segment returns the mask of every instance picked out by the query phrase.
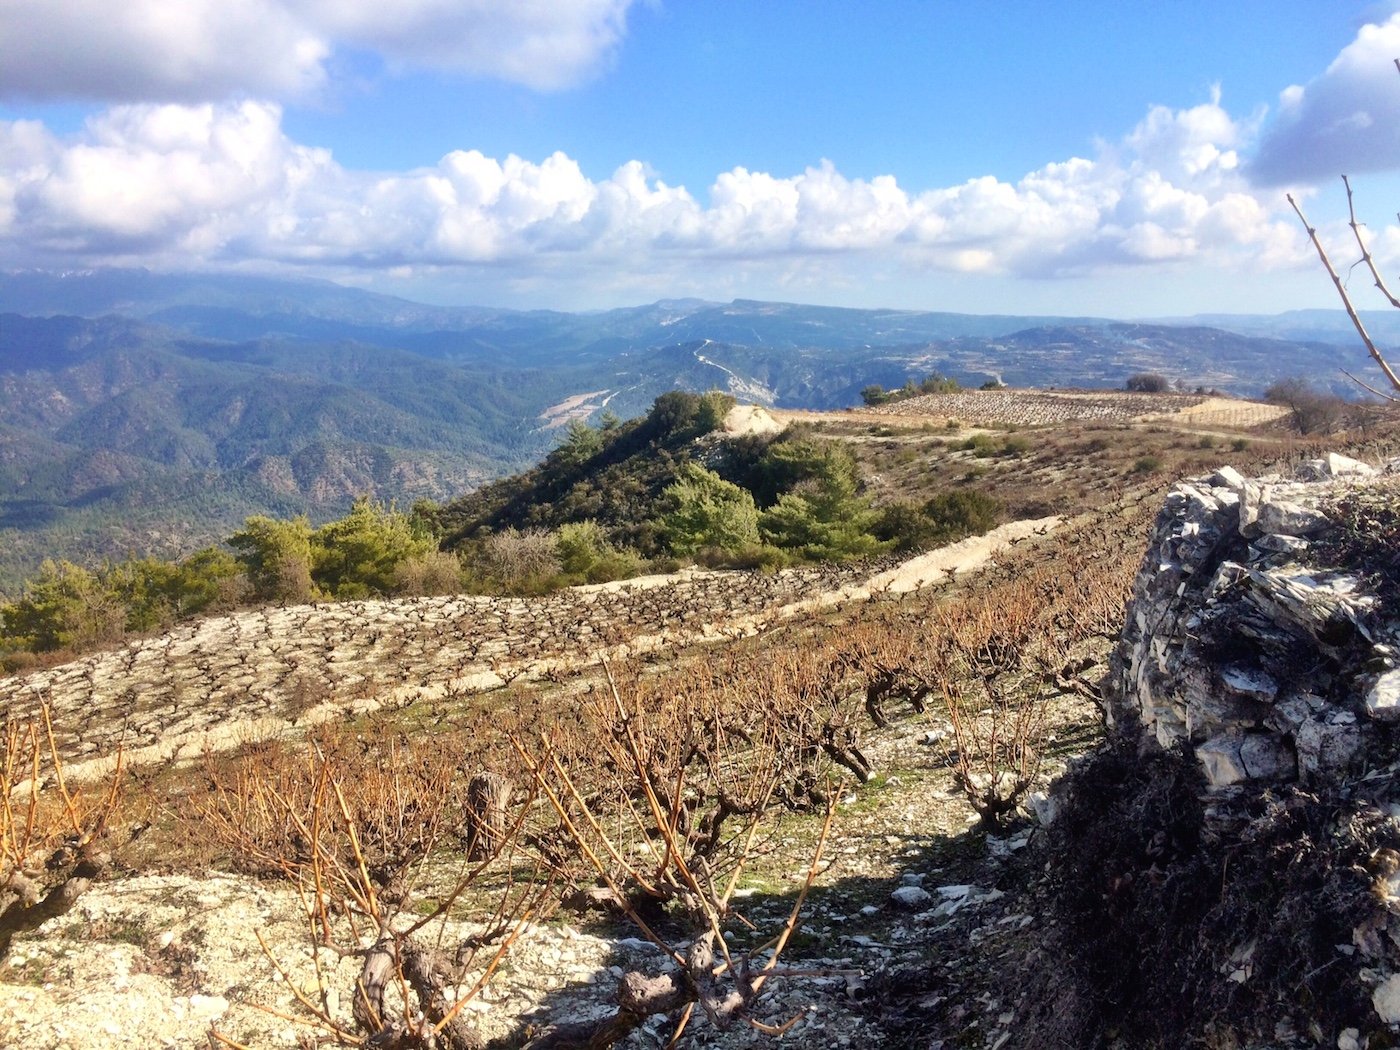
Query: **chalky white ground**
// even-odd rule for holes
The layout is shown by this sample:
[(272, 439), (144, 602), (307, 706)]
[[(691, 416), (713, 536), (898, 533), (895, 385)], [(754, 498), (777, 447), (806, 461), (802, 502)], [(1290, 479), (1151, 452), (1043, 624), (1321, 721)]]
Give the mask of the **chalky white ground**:
[[(255, 1050), (294, 1046), (305, 1027), (288, 1018), (300, 1015), (293, 989), (316, 1001), (320, 990), (303, 904), (289, 886), (219, 873), (134, 876), (94, 887), (69, 914), (18, 940), (8, 961), (0, 966), (0, 1050), (206, 1047), (210, 1027)], [(927, 725), (913, 724), (874, 735), (866, 746), (879, 769), (924, 767), (931, 772), (915, 784), (892, 777), (880, 788), (880, 810), (872, 811), (854, 794), (843, 801), (820, 881), (846, 890), (808, 903), (799, 930), (812, 944), (799, 961), (784, 960), (809, 975), (772, 981), (759, 1012), (771, 1024), (801, 1017), (785, 1042), (792, 1046), (879, 1046), (883, 1034), (861, 1010), (865, 979), (881, 968), (926, 965), (932, 939), (956, 922), (961, 930), (935, 950), (939, 965), (958, 965), (957, 951), (988, 937), (1012, 936), (1035, 920), (991, 885), (994, 878), (930, 869), (928, 842), (960, 834), (974, 818), (951, 774), (925, 742)], [(632, 935), (598, 936), (565, 919), (528, 927), (484, 992), (467, 1007), (487, 1037), (513, 1031), (520, 1021), (576, 1021), (611, 1012), (612, 991), (624, 968), (660, 973), (667, 963), (656, 948)], [(331, 1012), (347, 1027), (358, 961), (320, 948), (319, 962)], [(773, 1045), (767, 1038), (742, 1025), (720, 1032), (700, 1022), (691, 1025), (691, 1045), (735, 1048)], [(745, 898), (736, 902), (760, 930), (777, 931), (790, 904), (781, 899), (764, 908)], [(1015, 1020), (1008, 1003), (987, 1002), (984, 1030), (990, 1047)], [(625, 1047), (661, 1046), (669, 1029), (658, 1017)], [(989, 840), (987, 864), (1025, 844), (1025, 833), (1008, 840)], [(787, 878), (794, 890), (805, 875), (805, 862), (794, 853)], [(444, 944), (456, 944), (468, 924), (452, 922), (444, 932)]]

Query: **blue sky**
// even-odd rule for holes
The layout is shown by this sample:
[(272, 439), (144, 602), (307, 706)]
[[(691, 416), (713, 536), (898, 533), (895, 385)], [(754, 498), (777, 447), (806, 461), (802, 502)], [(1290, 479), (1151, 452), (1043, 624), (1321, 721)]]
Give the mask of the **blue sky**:
[(680, 296), (768, 298), (840, 305), (1137, 316), (1336, 305), (1283, 194), (1292, 190), (1348, 262), (1336, 173), (1353, 174), (1381, 259), (1400, 266), (1400, 228), (1383, 223), (1400, 201), (1400, 20), (1394, 4), (1263, 2), (1157, 4), (614, 0), (398, 0), (0, 0), (0, 267), (119, 265), (305, 274), (438, 302), (589, 309)]

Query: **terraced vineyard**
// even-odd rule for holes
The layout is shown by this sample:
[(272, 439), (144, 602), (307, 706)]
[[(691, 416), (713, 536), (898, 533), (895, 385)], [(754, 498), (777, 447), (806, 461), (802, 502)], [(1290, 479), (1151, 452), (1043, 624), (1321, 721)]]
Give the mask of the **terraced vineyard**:
[(12, 719), (28, 720), (47, 702), (53, 712), (59, 752), (70, 761), (69, 776), (100, 775), (121, 748), (127, 762), (189, 758), (366, 712), (458, 698), (613, 658), (755, 635), (804, 613), (934, 584), (980, 565), (998, 550), (1055, 527), (1057, 518), (1010, 524), (944, 550), (899, 562), (792, 569), (776, 573), (695, 571), (567, 590), (540, 599), (458, 596), (265, 608), (199, 620), (168, 633), (27, 675), (0, 679), (0, 701)]
[[(823, 422), (830, 435), (852, 437), (879, 495), (899, 500), (970, 484), (997, 495), (1018, 519), (987, 535), (904, 560), (774, 573), (694, 571), (521, 599), (460, 596), (242, 610), (3, 680), (16, 799), (41, 797), (57, 830), (30, 879), (57, 879), (101, 843), (118, 857), (108, 876), (36, 926), (10, 935), (0, 967), (0, 1044), (102, 1048), (206, 1043), (263, 1048), (314, 1040), (351, 1045), (425, 1021), (449, 1033), (438, 1045), (548, 1047), (665, 1045), (683, 1014), (690, 1046), (753, 1047), (781, 1028), (797, 1046), (1033, 1046), (1037, 1013), (1018, 968), (1044, 938), (1036, 806), (1023, 800), (1100, 739), (1097, 693), (1150, 522), (1173, 475), (1269, 457), (1282, 463), (1311, 449), (1255, 431), (1239, 451), (1166, 420), (1063, 424), (1025, 431), (952, 432), (888, 414), (899, 425)], [(67, 781), (53, 777), (44, 722), (25, 738), (25, 717), (47, 710)], [(107, 796), (118, 751), (125, 771)], [(1385, 435), (1353, 450), (1373, 457)]]
[[(194, 1039), (211, 1024), (249, 1046), (283, 1045), (295, 1029), (258, 1006), (305, 1017), (296, 989), (332, 988), (335, 1015), (344, 1018), (359, 962), (307, 949), (296, 894), (239, 873), (201, 877), (198, 867), (223, 853), (209, 819), (241, 792), (266, 782), (289, 794), (302, 758), (292, 736), (311, 728), (294, 698), (252, 669), (295, 667), (335, 694), (314, 739), (341, 763), (346, 792), (374, 783), (392, 750), (410, 783), (444, 761), (526, 775), (506, 744), (512, 733), (575, 734), (601, 684), (596, 659), (611, 652), (624, 692), (652, 712), (681, 711), (701, 720), (715, 703), (746, 711), (796, 737), (833, 727), (832, 751), (871, 766), (865, 787), (838, 766), (841, 801), (793, 956), (795, 967), (832, 976), (785, 980), (765, 997), (765, 1017), (803, 1016), (807, 1039), (886, 1041), (887, 1033), (859, 1005), (868, 974), (939, 951), (932, 941), (1016, 914), (974, 866), (949, 869), (984, 885), (947, 897), (953, 922), (937, 932), (880, 907), (904, 877), (960, 861), (938, 841), (957, 842), (974, 815), (958, 787), (941, 703), (918, 715), (896, 686), (872, 721), (860, 711), (867, 689), (903, 661), (935, 656), (941, 631), (992, 628), (985, 611), (1011, 603), (1073, 647), (1080, 672), (1101, 661), (1131, 562), (1116, 557), (1140, 532), (1145, 511), (1118, 505), (1101, 518), (1031, 523), (902, 564), (762, 577), (746, 573), (707, 574), (619, 589), (589, 589), (541, 602), (437, 600), (272, 610), (226, 618), (10, 683), (12, 700), (49, 697), (65, 747), (87, 752), (101, 729), (180, 716), (232, 730), (203, 744), (234, 748), (223, 758), (192, 745), (172, 764), (172, 745), (127, 756), (141, 769), (125, 807), (154, 823), (130, 858), (155, 873), (96, 889), (40, 942), (26, 939), (0, 980), (0, 1011), (27, 1043), (51, 1041), (65, 1024), (88, 1025), (82, 1046), (136, 1046), (147, 1037), (111, 1020), (141, 1016), (169, 1038)], [(596, 1014), (617, 967), (664, 967), (667, 955), (645, 940), (582, 917), (523, 927), (508, 968), (469, 1009), (475, 1027), (521, 1046), (520, 1024), (553, 1025)], [(820, 830), (820, 809), (779, 820), (762, 840), (737, 898), (746, 920), (780, 928)], [(502, 883), (495, 877), (469, 891), (437, 937), (476, 937)], [(1071, 689), (1047, 710), (1046, 732), (1084, 744), (1092, 733), (1091, 704)], [(753, 1046), (765, 1040), (751, 1029), (701, 1026), (693, 1045)], [(572, 774), (607, 792), (605, 745), (587, 746)], [(81, 1010), (16, 975), (51, 974), (61, 965)], [(618, 641), (670, 624), (664, 651), (625, 650)], [(420, 892), (449, 892), (451, 864), (443, 856), (421, 876)], [(473, 684), (431, 678), (493, 663), (499, 673)], [(238, 724), (244, 715), (271, 708), (280, 722), (280, 743), (267, 722)], [(110, 1006), (113, 962), (135, 976)], [(280, 980), (262, 958), (259, 937), (290, 976)], [(478, 626), (475, 658), (457, 629), (468, 621)], [(727, 767), (736, 787), (748, 778), (737, 751)], [(187, 689), (185, 703), (151, 702), (169, 688)], [(514, 852), (504, 862), (525, 875), (529, 862)], [(544, 817), (539, 799), (527, 804), (531, 826)], [(827, 700), (802, 691), (821, 680)], [(503, 691), (510, 669), (529, 668)], [(1046, 774), (1063, 760), (1046, 753)], [(821, 795), (826, 774), (808, 784)], [(1031, 593), (1051, 600), (1037, 610)]]
[(822, 420), (928, 422), (943, 424), (952, 419), (969, 426), (1002, 426), (1027, 427), (1061, 425), (1071, 423), (1124, 423), (1159, 420), (1191, 425), (1249, 428), (1275, 422), (1287, 414), (1287, 409), (1266, 403), (1204, 395), (1134, 393), (1123, 391), (1074, 391), (1004, 389), (996, 390), (968, 390), (922, 395), (841, 413), (779, 412), (780, 417), (792, 420)]

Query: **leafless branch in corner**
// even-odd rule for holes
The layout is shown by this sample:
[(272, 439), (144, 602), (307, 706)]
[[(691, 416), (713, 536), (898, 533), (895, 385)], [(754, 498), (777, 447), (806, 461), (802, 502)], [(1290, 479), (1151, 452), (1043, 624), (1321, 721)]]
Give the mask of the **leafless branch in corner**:
[[(1393, 370), (1367, 330), (1350, 296), (1331, 261), (1317, 233), (1316, 228), (1311, 225), (1291, 193), (1286, 198), (1302, 223), (1339, 295), (1353, 325), (1371, 356), (1379, 366), (1395, 390), (1400, 394), (1400, 378)], [(1358, 243), (1362, 245), (1363, 256), (1376, 280), (1377, 285), (1396, 305), (1400, 306), (1389, 294), (1376, 271), (1374, 261), (1359, 233), (1353, 210), (1352, 217), (1352, 229), (1357, 232)], [(1400, 401), (1400, 397), (1377, 391), (1381, 396), (1391, 401)], [(1351, 201), (1351, 189), (1347, 183), (1349, 206)]]
[[(1288, 194), (1286, 198), (1301, 221), (1340, 297), (1352, 323), (1370, 354), (1387, 378), (1395, 393), (1380, 391), (1344, 372), (1364, 389), (1393, 403), (1400, 400), (1400, 378), (1392, 368), (1366, 329), (1344, 285), (1331, 262), (1315, 228), (1309, 222), (1292, 195)], [(1352, 187), (1347, 176), (1341, 175), (1347, 197), (1350, 226), (1364, 262), (1371, 274), (1375, 286), (1394, 308), (1400, 309), (1400, 299), (1390, 292), (1361, 233), (1361, 224), (1357, 220)], [(1400, 57), (1393, 61), (1400, 73)]]

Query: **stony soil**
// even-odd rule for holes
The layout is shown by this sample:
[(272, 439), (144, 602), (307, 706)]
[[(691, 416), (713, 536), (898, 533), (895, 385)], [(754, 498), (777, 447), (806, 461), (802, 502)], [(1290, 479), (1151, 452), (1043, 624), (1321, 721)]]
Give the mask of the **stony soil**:
[[(990, 972), (986, 959), (1013, 946), (1038, 919), (1024, 911), (1013, 873), (1036, 828), (1026, 821), (993, 836), (985, 833), (955, 782), (946, 739), (929, 745), (930, 723), (922, 721), (895, 726), (870, 742), (880, 776), (843, 799), (818, 884), (784, 964), (804, 974), (776, 981), (764, 1002), (763, 1019), (776, 1024), (802, 1016), (785, 1041), (802, 1046), (910, 1046), (901, 1011), (911, 990), (929, 984), (928, 960), (947, 993)], [(287, 885), (212, 872), (129, 876), (94, 888), (67, 916), (20, 940), (0, 970), (0, 1049), (206, 1046), (211, 1025), (245, 1046), (298, 1046), (296, 990), (317, 1000), (323, 982), (334, 1014), (346, 1020), (358, 963), (312, 947), (303, 905)], [(610, 986), (626, 967), (659, 970), (664, 961), (654, 947), (625, 928), (589, 926), (581, 917), (565, 914), (527, 929), (486, 991), (468, 1007), (487, 1036), (518, 1034), (524, 1024), (576, 1020), (606, 1012)], [(811, 831), (795, 824), (777, 835), (738, 903), (759, 930), (776, 931), (791, 905), (792, 888), (804, 876)], [(971, 1046), (992, 1046), (1017, 1020), (1014, 991), (981, 987), (950, 1025), (969, 1034)], [(1055, 708), (1053, 733), (1061, 750), (1081, 750), (1095, 739), (1097, 716), (1091, 705), (1070, 703)], [(689, 1045), (743, 1047), (768, 1045), (770, 1040), (749, 1029), (720, 1032), (699, 1024)], [(667, 1035), (660, 1019), (624, 1045), (653, 1047)], [(442, 931), (449, 944), (477, 927), (454, 920)], [(1046, 777), (1064, 767), (1058, 758), (1047, 765)], [(903, 971), (917, 971), (917, 981), (902, 983)]]
[[(591, 588), (540, 602), (444, 599), (268, 610), (217, 619), (5, 684), (13, 701), (33, 702), (42, 687), (60, 713), (58, 728), (78, 719), (80, 731), (63, 735), (69, 753), (124, 720), (157, 734), (189, 726), (188, 745), (237, 742), (260, 730), (286, 732), (290, 692), (277, 693), (277, 676), (290, 667), (348, 692), (307, 712), (342, 713), (355, 695), (368, 704), (411, 665), (415, 682), (395, 700), (411, 710), (427, 690), (460, 688), (464, 670), (490, 664), (465, 660), (455, 632), (469, 614), (478, 651), (489, 646), (497, 672), (590, 653), (608, 623), (631, 639), (664, 636), (668, 645), (783, 627), (813, 630), (845, 608), (962, 576), (969, 586), (987, 559), (1051, 532), (1053, 520), (1021, 523), (888, 568), (769, 577), (710, 572)], [(177, 1047), (206, 1045), (211, 1024), (239, 1043), (256, 1047), (297, 1046), (294, 989), (318, 996), (317, 958), (334, 1012), (344, 1017), (358, 962), (311, 949), (303, 904), (286, 885), (216, 872), (147, 871), (98, 885), (66, 916), (19, 940), (0, 970), (0, 1047)], [(948, 966), (1036, 921), (1018, 912), (1006, 871), (1033, 832), (1025, 823), (989, 840), (955, 782), (946, 725), (919, 716), (865, 738), (878, 775), (843, 798), (814, 892), (784, 963), (804, 974), (773, 981), (763, 1019), (777, 1024), (801, 1015), (787, 1040), (797, 1045), (900, 1046), (899, 1009), (887, 1009), (889, 976), (933, 958)], [(619, 970), (658, 962), (654, 949), (630, 931), (563, 913), (526, 931), (487, 990), (469, 1007), (487, 1034), (503, 1035), (525, 1024), (581, 1018), (604, 1010)], [(789, 817), (761, 847), (739, 900), (757, 929), (771, 933), (780, 926), (809, 861), (813, 818)], [(1087, 702), (1063, 698), (1052, 711), (1053, 757), (1045, 775), (1094, 739), (1097, 714)], [(952, 1025), (993, 1036), (1015, 1022), (1015, 1006), (999, 992)], [(691, 1045), (757, 1046), (768, 1040), (750, 1029), (721, 1032), (696, 1025)], [(659, 1021), (627, 1044), (640, 1047), (665, 1042)], [(467, 927), (455, 919), (444, 934), (454, 942)], [(720, 624), (704, 596), (730, 611)], [(263, 711), (268, 723), (249, 723), (244, 714)], [(250, 678), (264, 663), (278, 670)]]
[(695, 571), (575, 588), (539, 599), (463, 596), (336, 603), (250, 610), (182, 625), (162, 636), (134, 641), (117, 650), (96, 652), (65, 665), (0, 680), (0, 705), (21, 719), (36, 715), (41, 701), (50, 703), (60, 749), (74, 777), (103, 775), (120, 747), (127, 764), (192, 758), (348, 715), (498, 687), (508, 681), (648, 650), (743, 637), (818, 609), (928, 586), (984, 563), (993, 552), (1054, 528), (1057, 518), (1012, 523), (932, 553), (894, 564), (793, 569), (776, 573)]

